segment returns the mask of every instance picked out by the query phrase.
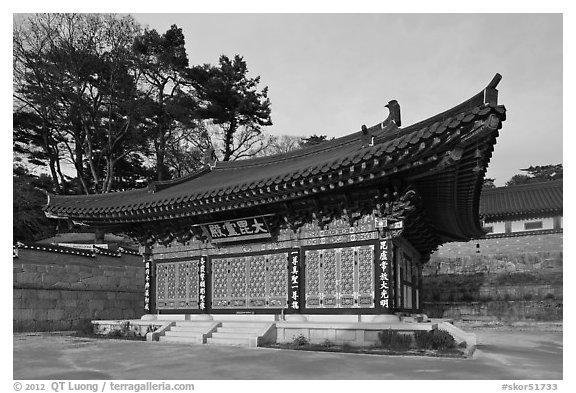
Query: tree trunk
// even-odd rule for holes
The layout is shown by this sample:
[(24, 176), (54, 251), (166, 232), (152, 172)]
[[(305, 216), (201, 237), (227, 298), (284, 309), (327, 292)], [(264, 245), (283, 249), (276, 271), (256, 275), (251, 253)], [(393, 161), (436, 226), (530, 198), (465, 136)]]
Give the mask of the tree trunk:
[(75, 162), (75, 166), (77, 177), (78, 182), (77, 183), (77, 190), (76, 190), (78, 194), (82, 193), (89, 194), (89, 190), (84, 176), (83, 157), (83, 146), (82, 142), (79, 138), (75, 138), (75, 158), (74, 156)]
[(225, 134), (225, 142), (224, 140), (225, 148), (225, 152), (224, 156), (223, 161), (229, 161), (234, 151), (233, 149), (234, 139), (234, 134), (236, 130), (236, 122), (234, 118), (230, 121), (230, 125), (228, 129)]
[(114, 169), (114, 161), (112, 157), (107, 157), (106, 160), (107, 171), (102, 190), (103, 193), (108, 193), (111, 191), (113, 183)]
[(165, 164), (166, 144), (166, 140), (164, 130), (160, 128), (158, 143), (156, 150), (157, 165), (157, 180), (159, 181), (168, 180), (167, 172)]
[(57, 173), (60, 179), (61, 189), (63, 194), (67, 194), (66, 193), (68, 190), (67, 182), (65, 177), (61, 169), (60, 161), (58, 158), (55, 163)]
[(61, 194), (62, 192), (58, 178), (58, 175), (56, 169), (54, 160), (51, 156), (49, 160), (49, 165), (52, 181), (56, 194)]

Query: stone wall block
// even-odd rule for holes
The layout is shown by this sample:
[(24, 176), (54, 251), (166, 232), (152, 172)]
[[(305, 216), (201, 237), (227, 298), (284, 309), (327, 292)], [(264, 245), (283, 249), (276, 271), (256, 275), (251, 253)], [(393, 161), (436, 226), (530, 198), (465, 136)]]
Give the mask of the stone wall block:
[(22, 271), (25, 272), (37, 272), (37, 266), (33, 264), (24, 264), (26, 265), (22, 265)]
[[(15, 331), (46, 330), (66, 330), (74, 328), (82, 319), (106, 319), (139, 318), (142, 313), (143, 303), (143, 290), (144, 270), (139, 256), (132, 256), (117, 258), (99, 256), (93, 258), (41, 251), (21, 250), (19, 257), (14, 259), (13, 268), (13, 327)], [(128, 262), (128, 267), (121, 265)], [(123, 300), (119, 305), (118, 299)]]
[(53, 321), (62, 319), (64, 315), (64, 310), (60, 309), (49, 309), (47, 312), (47, 319)]

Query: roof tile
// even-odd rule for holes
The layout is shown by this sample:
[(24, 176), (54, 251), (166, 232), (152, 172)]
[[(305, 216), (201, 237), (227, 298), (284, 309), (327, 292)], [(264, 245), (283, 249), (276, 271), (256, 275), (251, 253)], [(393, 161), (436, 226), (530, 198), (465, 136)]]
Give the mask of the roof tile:
[(560, 180), (545, 182), (521, 185), (495, 188), (483, 190), (480, 201), (480, 214), (490, 221), (501, 220), (512, 217), (556, 214), (562, 214), (563, 208), (563, 181)]
[[(274, 189), (279, 193), (269, 200), (279, 200), (287, 197), (291, 187), (276, 187), (293, 181), (305, 195), (315, 183), (311, 177), (330, 178), (333, 173), (356, 170), (361, 165), (367, 179), (376, 174), (385, 175), (399, 170), (393, 163), (408, 157), (413, 161), (428, 160), (428, 156), (420, 156), (433, 149), (439, 149), (447, 138), (458, 138), (457, 129), (464, 123), (478, 120), (491, 111), (504, 115), (504, 107), (473, 106), (480, 102), (477, 94), (470, 100), (450, 110), (406, 128), (401, 128), (388, 124), (371, 128), (376, 146), (366, 146), (366, 136), (359, 132), (315, 146), (276, 156), (230, 162), (219, 162), (211, 169), (207, 167), (185, 178), (166, 182), (157, 182), (153, 188), (85, 197), (68, 197), (54, 196), (45, 210), (53, 212), (63, 212), (67, 215), (86, 219), (98, 216), (104, 217), (111, 212), (126, 212), (126, 221), (135, 216), (149, 214), (152, 208), (183, 208), (183, 204), (205, 205), (225, 196), (228, 201), (233, 194), (236, 206), (243, 206), (246, 198), (256, 194), (262, 197)], [(187, 205), (186, 214), (201, 214)], [(230, 204), (220, 210), (231, 209)], [(409, 164), (404, 162), (403, 167)]]

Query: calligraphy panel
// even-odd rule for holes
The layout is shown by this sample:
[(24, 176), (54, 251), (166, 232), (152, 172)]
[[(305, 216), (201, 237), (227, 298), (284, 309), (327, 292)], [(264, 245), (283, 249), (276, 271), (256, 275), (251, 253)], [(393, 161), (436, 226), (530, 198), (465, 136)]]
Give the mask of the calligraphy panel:
[(203, 226), (205, 232), (209, 234), (212, 241), (212, 243), (221, 243), (243, 241), (257, 239), (271, 238), (271, 236), (265, 217), (259, 216), (261, 217), (256, 217), (211, 223)]

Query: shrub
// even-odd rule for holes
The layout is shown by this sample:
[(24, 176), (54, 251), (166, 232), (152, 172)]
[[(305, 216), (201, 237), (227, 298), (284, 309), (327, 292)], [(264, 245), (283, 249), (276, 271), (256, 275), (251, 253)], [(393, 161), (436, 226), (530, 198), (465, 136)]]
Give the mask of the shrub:
[(380, 344), (381, 347), (386, 348), (391, 348), (393, 338), (393, 334), (394, 332), (390, 329), (388, 330), (382, 331), (378, 333), (378, 337)]
[(409, 334), (401, 333), (388, 329), (389, 330), (382, 331), (378, 333), (378, 337), (380, 342), (380, 346), (387, 349), (391, 349), (404, 350), (409, 349), (412, 345), (412, 336)]
[(309, 340), (302, 334), (298, 334), (300, 335), (293, 337), (293, 341), (292, 341), (294, 345), (301, 346), (307, 345), (309, 344)]
[(456, 343), (453, 337), (448, 332), (441, 330), (436, 329), (431, 331), (416, 331), (414, 337), (417, 347), (421, 349), (426, 349), (443, 350), (452, 349), (456, 347)]
[(125, 336), (121, 330), (115, 329), (110, 331), (106, 334), (106, 337), (113, 338), (121, 338)]
[(323, 341), (321, 345), (322, 347), (329, 348), (334, 346), (334, 342), (333, 344), (329, 339), (327, 339)]
[(137, 335), (135, 331), (131, 327), (130, 321), (123, 321), (106, 334), (107, 337), (112, 338), (131, 338), (136, 337), (141, 335), (139, 334)]

